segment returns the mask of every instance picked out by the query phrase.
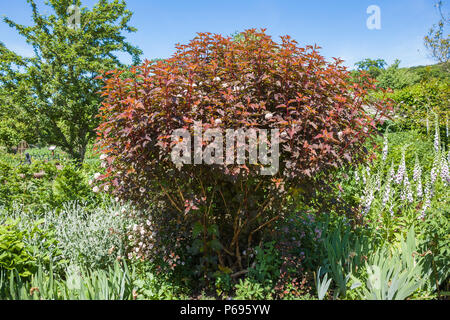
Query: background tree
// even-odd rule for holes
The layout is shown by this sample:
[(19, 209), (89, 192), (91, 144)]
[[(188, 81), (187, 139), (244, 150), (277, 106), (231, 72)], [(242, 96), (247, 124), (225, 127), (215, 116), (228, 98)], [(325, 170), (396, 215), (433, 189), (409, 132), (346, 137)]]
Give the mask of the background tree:
[(425, 46), (428, 50), (432, 58), (437, 61), (441, 63), (445, 63), (448, 70), (448, 63), (450, 56), (450, 42), (449, 35), (445, 29), (449, 24), (450, 20), (449, 16), (443, 10), (444, 2), (441, 0), (436, 0), (435, 3), (440, 15), (440, 21), (430, 29), (429, 34), (424, 38)]
[(377, 60), (370, 59), (366, 59), (355, 63), (355, 65), (359, 71), (367, 71), (370, 75), (373, 78), (377, 78), (385, 68), (387, 64), (385, 60), (381, 59), (375, 59)]
[(21, 140), (25, 140), (31, 143), (37, 142), (37, 134), (34, 117), (30, 117), (20, 106), (29, 103), (30, 97), (26, 80), (24, 76), (18, 71), (26, 65), (22, 58), (6, 48), (0, 41), (0, 117), (2, 120), (0, 124), (0, 144), (5, 146), (11, 151)]
[(393, 89), (402, 89), (409, 86), (413, 85), (420, 81), (420, 77), (414, 73), (407, 69), (403, 68), (399, 68), (401, 61), (396, 59), (394, 63), (387, 68), (382, 70), (376, 79), (378, 81), (377, 86), (386, 89), (388, 88)]
[(94, 130), (98, 124), (96, 117), (101, 100), (97, 93), (101, 87), (101, 83), (96, 78), (100, 71), (124, 67), (115, 54), (125, 52), (131, 55), (134, 63), (138, 63), (141, 50), (126, 42), (122, 32), (133, 32), (137, 30), (129, 25), (132, 14), (126, 7), (125, 1), (114, 0), (114, 1), (101, 0), (90, 10), (85, 7), (80, 9), (81, 0), (50, 0), (45, 3), (51, 8), (53, 13), (49, 15), (41, 15), (34, 0), (27, 0), (32, 9), (33, 26), (20, 25), (8, 18), (4, 18), (5, 22), (26, 38), (27, 43), (33, 47), (36, 56), (27, 59), (14, 55), (17, 59), (16, 64), (21, 66), (13, 79), (5, 79), (12, 85), (21, 86), (30, 100), (20, 106), (27, 112), (36, 118), (40, 137), (45, 142), (59, 146), (79, 161), (83, 161), (88, 143), (95, 135)]

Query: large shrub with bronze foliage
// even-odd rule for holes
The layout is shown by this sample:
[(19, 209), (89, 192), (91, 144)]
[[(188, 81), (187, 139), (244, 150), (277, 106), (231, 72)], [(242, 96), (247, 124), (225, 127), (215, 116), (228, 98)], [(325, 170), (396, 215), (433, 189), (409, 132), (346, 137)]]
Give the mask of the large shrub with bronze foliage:
[[(274, 222), (283, 217), (290, 198), (286, 194), (293, 188), (309, 186), (311, 176), (363, 160), (362, 146), (376, 131), (376, 127), (389, 105), (388, 101), (371, 100), (367, 92), (376, 87), (370, 78), (355, 84), (339, 58), (329, 63), (319, 54), (317, 46), (300, 47), (290, 36), (283, 36), (279, 44), (263, 31), (249, 30), (234, 38), (202, 32), (187, 45), (177, 45), (175, 54), (169, 59), (144, 63), (129, 70), (115, 70), (104, 73), (103, 103), (100, 109), (101, 124), (98, 128), (98, 146), (107, 172), (99, 178), (101, 186), (123, 200), (131, 200), (143, 208), (159, 206), (158, 210), (153, 210), (141, 226), (135, 227), (136, 254), (142, 258), (164, 257), (172, 268), (181, 262), (198, 266), (199, 275), (218, 269), (233, 271), (245, 268), (247, 261), (242, 251), (257, 246), (265, 235), (269, 235)], [(194, 135), (194, 122), (203, 122), (203, 132), (208, 129), (278, 129), (280, 142), (279, 170), (273, 175), (260, 175), (262, 163), (226, 164), (185, 164), (177, 167), (170, 157), (178, 141), (172, 141), (171, 134), (177, 129), (184, 128)], [(202, 147), (204, 153), (211, 152), (211, 141), (204, 139)], [(273, 136), (267, 148), (275, 147)], [(190, 251), (179, 250), (183, 243)]]

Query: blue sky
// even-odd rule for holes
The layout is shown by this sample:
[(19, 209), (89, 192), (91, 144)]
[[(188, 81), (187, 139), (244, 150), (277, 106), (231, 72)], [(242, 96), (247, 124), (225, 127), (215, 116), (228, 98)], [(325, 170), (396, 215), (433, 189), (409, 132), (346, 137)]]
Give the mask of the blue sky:
[[(277, 39), (281, 35), (290, 35), (302, 45), (317, 44), (323, 48), (321, 52), (328, 58), (337, 57), (344, 59), (346, 65), (352, 67), (354, 63), (366, 58), (383, 58), (390, 64), (396, 59), (402, 60), (401, 67), (432, 64), (423, 45), (423, 39), (431, 26), (439, 20), (438, 11), (433, 6), (433, 0), (239, 0), (228, 0), (224, 1), (208, 0), (127, 0), (128, 8), (135, 13), (130, 23), (138, 29), (137, 33), (127, 34), (128, 41), (140, 47), (144, 53), (143, 57), (148, 59), (169, 57), (174, 51), (175, 43), (186, 43), (195, 36), (197, 32), (209, 32), (227, 35), (250, 28), (267, 28), (267, 32)], [(31, 23), (30, 15), (31, 11), (25, 0), (0, 0), (0, 16), (6, 15), (16, 21), (27, 25)], [(4, 23), (0, 22), (0, 40), (17, 53), (30, 56), (33, 52), (23, 39)], [(365, 12), (370, 5), (378, 5), (381, 10), (381, 30), (369, 30), (366, 26), (366, 21), (370, 15)], [(83, 0), (83, 6), (90, 7), (97, 1), (93, 0)], [(44, 0), (36, 0), (42, 12), (49, 9), (43, 5)], [(122, 61), (129, 63), (129, 59), (123, 56)]]

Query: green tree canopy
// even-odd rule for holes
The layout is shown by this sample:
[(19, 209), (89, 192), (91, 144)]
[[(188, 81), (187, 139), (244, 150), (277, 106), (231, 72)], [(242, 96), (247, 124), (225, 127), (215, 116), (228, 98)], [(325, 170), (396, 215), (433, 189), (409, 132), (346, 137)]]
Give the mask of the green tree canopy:
[(435, 5), (438, 10), (440, 15), (440, 19), (438, 23), (432, 26), (427, 36), (424, 37), (425, 46), (428, 50), (432, 58), (440, 63), (444, 63), (448, 71), (448, 62), (450, 58), (450, 40), (449, 35), (446, 31), (446, 27), (448, 28), (450, 21), (449, 17), (443, 10), (444, 2), (441, 0), (435, 0)]
[(384, 69), (387, 64), (385, 60), (381, 59), (375, 59), (377, 60), (370, 59), (366, 59), (355, 63), (355, 65), (359, 71), (367, 71), (370, 75), (373, 78), (377, 78)]
[(30, 103), (30, 97), (25, 76), (19, 71), (24, 69), (26, 65), (25, 59), (22, 58), (6, 48), (4, 44), (0, 42), (0, 116), (1, 120), (0, 127), (0, 143), (12, 150), (21, 140), (25, 140), (31, 143), (35, 143), (37, 139), (36, 125), (35, 117), (27, 114), (20, 106), (25, 105)]
[(389, 88), (394, 89), (402, 89), (408, 86), (414, 85), (420, 81), (420, 77), (414, 73), (407, 69), (400, 69), (399, 67), (401, 60), (396, 59), (394, 63), (380, 73), (377, 78), (378, 82), (378, 86), (385, 89)]
[[(33, 47), (35, 54), (34, 58), (23, 58), (9, 51), (2, 44), (1, 49), (9, 54), (2, 65), (2, 80), (7, 83), (6, 88), (10, 88), (11, 94), (26, 112), (37, 119), (40, 138), (45, 142), (59, 146), (77, 160), (82, 161), (89, 141), (95, 136), (94, 130), (99, 123), (96, 117), (101, 99), (97, 93), (103, 84), (95, 78), (103, 70), (115, 69), (124, 67), (117, 57), (117, 53), (122, 52), (130, 54), (134, 63), (138, 63), (141, 50), (125, 41), (124, 32), (133, 32), (137, 30), (129, 25), (132, 14), (126, 7), (125, 1), (113, 0), (115, 1), (99, 0), (91, 10), (85, 7), (81, 8), (81, 0), (48, 0), (45, 4), (51, 8), (52, 14), (44, 15), (40, 13), (34, 0), (26, 0), (31, 5), (33, 26), (21, 25), (5, 17), (4, 21), (26, 39), (27, 43)], [(17, 95), (19, 86), (22, 90)], [(17, 69), (11, 68), (15, 64)]]

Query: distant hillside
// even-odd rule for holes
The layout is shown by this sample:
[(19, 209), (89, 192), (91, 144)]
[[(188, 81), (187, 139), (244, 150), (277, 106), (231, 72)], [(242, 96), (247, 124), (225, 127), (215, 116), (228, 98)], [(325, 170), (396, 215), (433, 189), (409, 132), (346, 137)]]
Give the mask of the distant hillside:
[(441, 80), (447, 79), (445, 80), (450, 81), (450, 68), (449, 63), (443, 64), (445, 63), (441, 63), (439, 64), (424, 66), (417, 66), (406, 68), (400, 68), (400, 70), (406, 70), (413, 73), (417, 75), (422, 79), (425, 79), (429, 77), (443, 79)]

